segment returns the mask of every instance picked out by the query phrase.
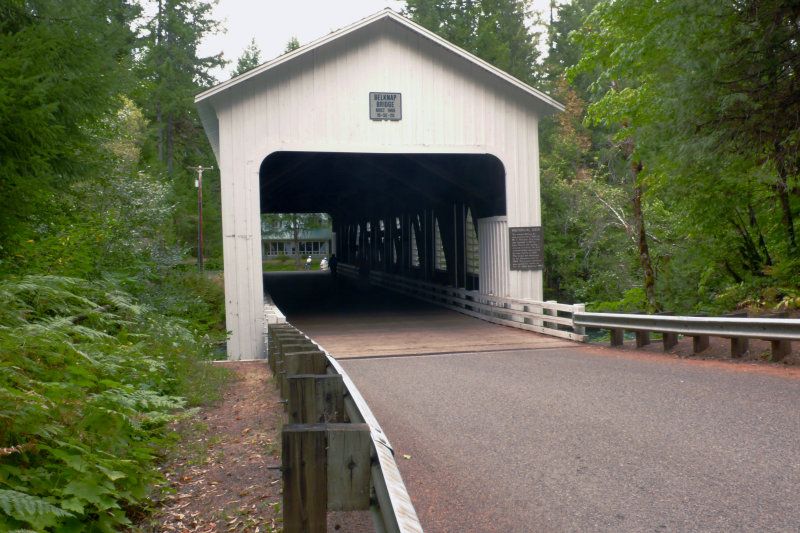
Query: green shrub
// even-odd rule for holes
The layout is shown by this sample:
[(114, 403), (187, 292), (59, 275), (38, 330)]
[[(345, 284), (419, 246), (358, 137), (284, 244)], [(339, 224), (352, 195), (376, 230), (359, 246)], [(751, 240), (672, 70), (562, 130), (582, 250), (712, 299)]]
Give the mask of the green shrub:
[(179, 396), (189, 388), (184, 381), (210, 369), (208, 344), (199, 342), (183, 321), (156, 312), (152, 307), (142, 305), (109, 281), (93, 283), (77, 279), (51, 276), (32, 276), (0, 282), (0, 487), (0, 531), (27, 529), (39, 531), (111, 531), (130, 523), (125, 512), (144, 504), (150, 484), (160, 477), (152, 464), (171, 439), (165, 426), (187, 402)]

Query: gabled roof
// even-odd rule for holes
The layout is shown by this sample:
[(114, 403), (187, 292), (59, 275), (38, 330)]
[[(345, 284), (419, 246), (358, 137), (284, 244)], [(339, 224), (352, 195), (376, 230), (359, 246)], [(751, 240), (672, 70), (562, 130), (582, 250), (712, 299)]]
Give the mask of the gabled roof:
[(196, 96), (195, 102), (199, 103), (240, 83), (259, 75), (293, 59), (322, 47), (331, 42), (371, 25), (387, 19), (397, 23), (425, 37), (454, 54), (486, 71), (523, 92), (533, 96), (557, 111), (564, 111), (564, 106), (552, 98), (483, 60), (449, 42), (418, 24), (396, 13), (390, 7), (385, 9), (317, 40), (307, 44), (293, 51), (280, 56), (253, 69), (209, 89)]

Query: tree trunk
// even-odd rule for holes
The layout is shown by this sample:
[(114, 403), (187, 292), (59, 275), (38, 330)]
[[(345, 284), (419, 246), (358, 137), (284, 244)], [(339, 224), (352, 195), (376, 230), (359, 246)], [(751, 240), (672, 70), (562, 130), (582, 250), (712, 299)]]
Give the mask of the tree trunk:
[(642, 169), (641, 163), (634, 160), (631, 164), (632, 175), (634, 186), (633, 197), (632, 201), (633, 207), (633, 221), (636, 234), (637, 250), (641, 266), (643, 270), (645, 294), (649, 307), (654, 311), (660, 311), (660, 306), (656, 300), (655, 287), (655, 274), (650, 255), (642, 207), (642, 187), (638, 183), (638, 176)]
[(160, 104), (156, 104), (157, 123), (158, 141), (158, 157), (160, 161), (164, 162), (164, 133), (162, 119), (162, 112)]
[(777, 190), (778, 198), (781, 206), (782, 216), (782, 220), (786, 233), (789, 246), (790, 255), (794, 256), (797, 255), (798, 251), (794, 227), (794, 221), (790, 201), (788, 181), (788, 173), (784, 164), (778, 164), (778, 171), (780, 179)]
[[(162, 110), (161, 103), (157, 101), (156, 104), (157, 126), (158, 136), (158, 157), (160, 161), (164, 162), (163, 126), (162, 119)], [(163, 5), (162, 0), (159, 0), (157, 10), (156, 35), (156, 47), (158, 47), (162, 44), (163, 38)]]
[(173, 128), (172, 113), (168, 111), (165, 125), (166, 143), (165, 141), (166, 146), (165, 155), (168, 173), (172, 173), (173, 167)]

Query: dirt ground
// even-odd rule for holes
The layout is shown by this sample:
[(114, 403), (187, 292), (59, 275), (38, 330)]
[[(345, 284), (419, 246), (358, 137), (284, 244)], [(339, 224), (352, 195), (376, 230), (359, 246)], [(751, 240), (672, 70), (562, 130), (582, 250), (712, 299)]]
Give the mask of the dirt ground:
[[(273, 384), (267, 361), (223, 362), (239, 379), (232, 381), (221, 402), (217, 405), (200, 409), (176, 428), (185, 436), (162, 470), (168, 480), (156, 509), (148, 524), (139, 526), (145, 532), (209, 533), (214, 532), (265, 533), (282, 531), (281, 452), (280, 429), (285, 420), (283, 406)], [(369, 512), (346, 513), (328, 512), (328, 532), (352, 532), (375, 531)]]
[[(680, 337), (678, 344), (665, 352), (660, 338), (652, 338), (650, 344), (641, 348), (637, 349), (635, 340), (630, 340), (626, 338), (624, 346), (613, 348), (631, 352), (648, 353), (661, 353), (687, 359), (718, 361), (725, 361), (736, 364), (757, 365), (763, 369), (774, 368), (790, 368), (800, 370), (800, 342), (796, 341), (792, 342), (790, 355), (777, 362), (772, 361), (770, 346), (770, 342), (758, 339), (749, 339), (749, 350), (739, 358), (731, 358), (731, 341), (723, 338), (710, 337), (710, 347), (697, 354), (693, 354), (693, 342), (691, 337)], [(609, 347), (609, 342), (598, 344), (598, 346)]]

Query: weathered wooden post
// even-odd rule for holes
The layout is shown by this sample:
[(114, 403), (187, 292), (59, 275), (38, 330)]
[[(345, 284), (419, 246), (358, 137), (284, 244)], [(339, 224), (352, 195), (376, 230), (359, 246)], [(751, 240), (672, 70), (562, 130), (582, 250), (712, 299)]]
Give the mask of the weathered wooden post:
[[(708, 335), (692, 335), (693, 343), (693, 353), (696, 354), (702, 352), (710, 346), (710, 341)], [(700, 313), (696, 314), (691, 314), (687, 316), (700, 317), (704, 317), (709, 316), (705, 313)]]
[(291, 330), (287, 329), (283, 329), (275, 332), (269, 335), (270, 342), (269, 357), (269, 364), (271, 370), (274, 376), (277, 371), (277, 363), (282, 357), (281, 351), (284, 344), (291, 342), (311, 342), (307, 337), (292, 327)]
[[(298, 373), (317, 373), (315, 372), (297, 372), (294, 367), (289, 368), (289, 354), (292, 353), (308, 352), (321, 353), (315, 344), (307, 340), (305, 341), (293, 341), (282, 344), (277, 356), (275, 377), (278, 381), (281, 397), (286, 400), (288, 391), (285, 383), (286, 376)], [(323, 371), (318, 373), (324, 373), (324, 368)]]
[(791, 341), (787, 339), (770, 339), (772, 359), (773, 363), (774, 362), (780, 361), (791, 354)]
[(284, 520), (284, 532), (289, 533), (325, 533), (327, 528), (327, 490), (328, 486), (326, 462), (326, 442), (324, 426), (312, 429), (309, 425), (284, 425), (282, 429), (283, 496), (284, 502), (283, 516)]
[[(732, 358), (741, 358), (749, 349), (749, 339), (745, 337), (730, 337), (730, 354)], [(747, 318), (748, 314), (745, 310), (744, 312), (734, 312), (725, 314), (724, 317), (735, 318)]]
[[(662, 336), (663, 351), (667, 352), (669, 350), (678, 344), (678, 334), (673, 332), (661, 332)], [(665, 316), (673, 316), (674, 312), (667, 311), (658, 313), (658, 315)]]
[[(771, 353), (773, 362), (780, 361), (791, 354), (791, 341), (788, 339), (769, 339), (770, 343)], [(786, 312), (778, 312), (769, 315), (769, 318), (785, 318), (788, 316)]]
[(612, 328), (609, 330), (610, 334), (610, 345), (613, 347), (618, 346), (622, 346), (624, 343), (624, 330), (620, 328)]
[[(639, 331), (635, 331), (636, 339), (636, 345), (637, 349), (650, 344), (650, 331)], [(647, 314), (643, 311), (640, 311), (633, 314)]]
[(343, 380), (341, 375), (335, 374), (315, 375), (310, 373), (288, 376), (289, 391), (288, 404), (288, 424), (315, 423), (346, 423), (345, 417), (344, 400), (345, 389)]
[(370, 493), (371, 439), (368, 424), (286, 424), (282, 430), (282, 456), (283, 464), (284, 532), (289, 533), (324, 533), (327, 527), (326, 520), (327, 510), (364, 510), (369, 508)]

